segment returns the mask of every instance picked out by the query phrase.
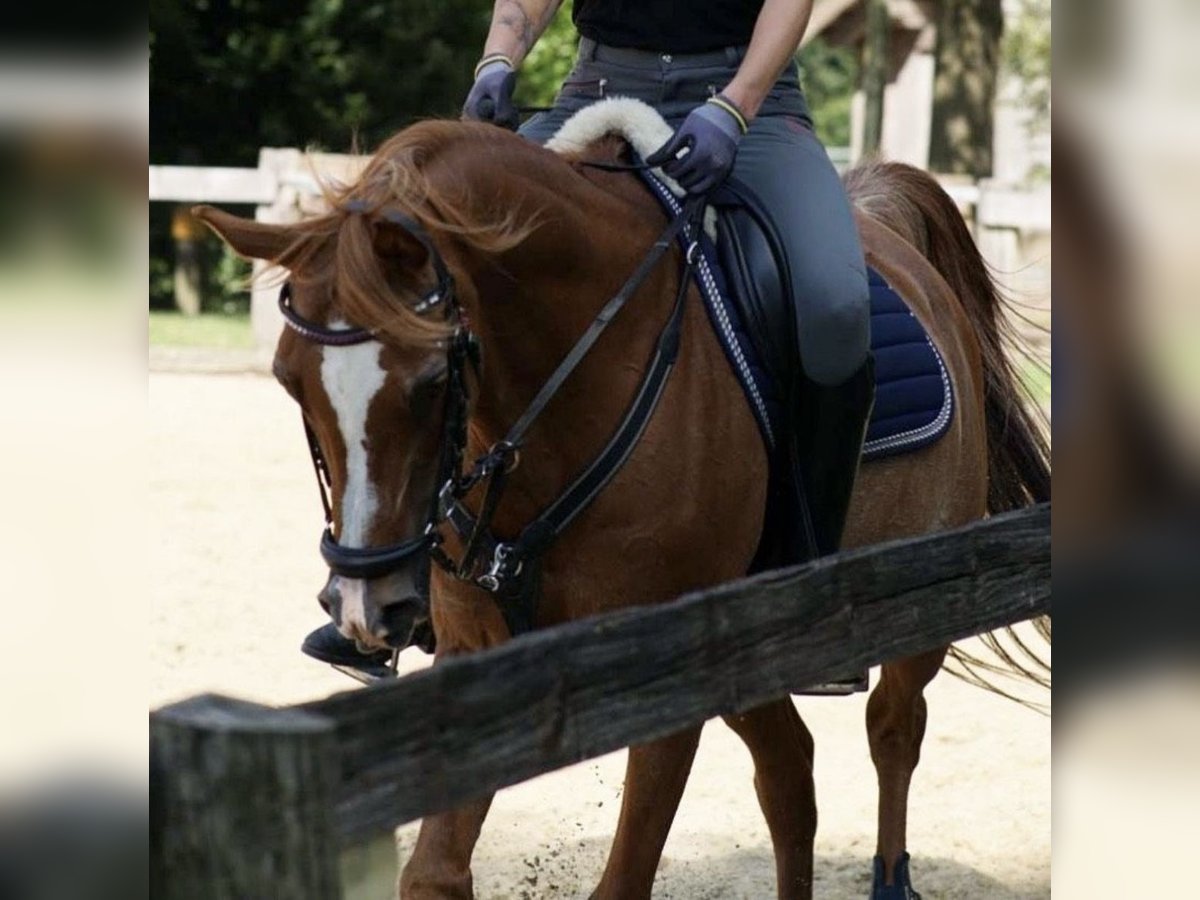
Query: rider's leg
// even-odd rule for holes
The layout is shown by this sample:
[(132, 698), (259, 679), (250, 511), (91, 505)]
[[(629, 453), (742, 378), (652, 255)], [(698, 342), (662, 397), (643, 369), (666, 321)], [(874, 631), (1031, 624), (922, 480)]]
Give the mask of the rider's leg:
[(869, 348), (869, 291), (863, 254), (847, 196), (828, 156), (803, 115), (759, 114), (740, 146), (733, 174), (751, 188), (767, 208), (783, 238), (788, 258), (805, 386), (801, 392), (804, 403), (795, 427), (801, 471), (820, 554), (838, 549), (875, 390)]
[[(360, 681), (367, 683), (396, 676), (396, 672), (392, 665), (394, 653), (415, 646), (427, 653), (433, 653), (436, 647), (435, 635), (429, 617), (420, 617), (415, 622), (405, 642), (392, 644), (393, 649), (361, 652), (355, 642), (343, 636), (332, 621), (310, 632), (301, 645), (302, 652), (313, 658), (326, 663)], [(423, 566), (416, 577), (416, 585), (419, 593), (428, 601), (428, 566)]]
[[(355, 642), (343, 637), (331, 621), (309, 633), (302, 644), (301, 650), (310, 657), (329, 664), (362, 681), (369, 681), (394, 677), (396, 673), (390, 666), (394, 650), (384, 650), (367, 653), (360, 652)], [(427, 653), (432, 653), (436, 647), (433, 630), (428, 621), (423, 621), (416, 626), (404, 647), (396, 648), (402, 650), (414, 645)]]

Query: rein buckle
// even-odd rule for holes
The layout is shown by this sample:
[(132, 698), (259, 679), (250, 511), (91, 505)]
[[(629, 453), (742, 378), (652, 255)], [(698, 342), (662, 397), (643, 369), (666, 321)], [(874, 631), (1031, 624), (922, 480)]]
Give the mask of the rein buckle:
[(480, 576), (476, 580), (477, 585), (492, 593), (497, 593), (501, 587), (507, 580), (520, 574), (523, 568), (523, 562), (516, 558), (515, 548), (512, 544), (498, 543), (495, 549), (492, 562), (487, 572)]

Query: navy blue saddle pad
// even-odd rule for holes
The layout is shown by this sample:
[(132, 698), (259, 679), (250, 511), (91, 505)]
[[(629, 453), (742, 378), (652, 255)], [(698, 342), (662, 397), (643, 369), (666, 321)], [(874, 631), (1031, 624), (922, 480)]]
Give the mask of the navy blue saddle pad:
[[(952, 418), (954, 401), (950, 382), (943, 360), (925, 330), (898, 293), (873, 268), (868, 270), (871, 304), (871, 343), (876, 365), (876, 397), (863, 451), (863, 460), (873, 460), (917, 450), (932, 443), (946, 433)], [(706, 236), (700, 236), (701, 255), (694, 273), (713, 327), (753, 411), (767, 446), (772, 448), (781, 418), (779, 394), (769, 371), (759, 358), (753, 341), (742, 325), (736, 304), (730, 301), (723, 272), (717, 261), (716, 249)], [(681, 205), (662, 182), (645, 172), (645, 180), (669, 214), (678, 214)], [(691, 238), (680, 237), (685, 245)]]

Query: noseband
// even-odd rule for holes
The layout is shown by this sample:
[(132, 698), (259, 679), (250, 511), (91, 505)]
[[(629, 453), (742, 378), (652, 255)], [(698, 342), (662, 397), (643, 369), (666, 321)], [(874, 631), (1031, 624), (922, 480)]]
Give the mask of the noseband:
[[(467, 368), (479, 369), (479, 341), (469, 328), (444, 259), (420, 224), (397, 211), (381, 210), (378, 214), (407, 232), (426, 249), (438, 281), (411, 309), (420, 315), (440, 309), (453, 330), (446, 343), (447, 383), (437, 488), (423, 532), (391, 545), (355, 549), (339, 544), (333, 534), (330, 472), (307, 417), (304, 426), (327, 521), (319, 548), (332, 572), (346, 577), (368, 579), (390, 574), (424, 553), (454, 578), (474, 584), (494, 594), (513, 635), (532, 629), (536, 591), (531, 569), (559, 533), (598, 495), (628, 458), (652, 415), (677, 357), (680, 331), (703, 212), (703, 202), (689, 199), (613, 298), (609, 300), (504, 437), (463, 472), (470, 401)], [(554, 501), (511, 541), (496, 540), (490, 526), (509, 474), (515, 469), (526, 433), (615, 316), (677, 239), (685, 245), (675, 304), (661, 332), (637, 393), (607, 444)], [(288, 328), (307, 340), (326, 346), (347, 347), (378, 339), (374, 330), (359, 328), (331, 329), (301, 317), (291, 305), (290, 285), (283, 284), (278, 303)], [(451, 526), (464, 546), (459, 560), (452, 559), (443, 547), (442, 524)], [(471, 512), (462, 501), (478, 485), (486, 486), (478, 513)], [(367, 212), (366, 205), (353, 201), (344, 207), (349, 212)]]

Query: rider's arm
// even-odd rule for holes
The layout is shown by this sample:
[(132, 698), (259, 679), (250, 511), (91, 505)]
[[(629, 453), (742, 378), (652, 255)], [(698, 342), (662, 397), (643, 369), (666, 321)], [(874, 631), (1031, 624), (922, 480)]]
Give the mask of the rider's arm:
[(499, 54), (510, 60), (514, 68), (518, 67), (553, 18), (562, 0), (496, 0), (490, 28), (484, 47), (483, 58)]
[(765, 0), (757, 19), (747, 53), (734, 79), (723, 89), (722, 94), (735, 104), (748, 119), (755, 116), (767, 94), (796, 50), (807, 27), (813, 6), (813, 0)]

